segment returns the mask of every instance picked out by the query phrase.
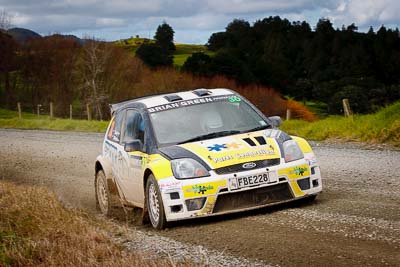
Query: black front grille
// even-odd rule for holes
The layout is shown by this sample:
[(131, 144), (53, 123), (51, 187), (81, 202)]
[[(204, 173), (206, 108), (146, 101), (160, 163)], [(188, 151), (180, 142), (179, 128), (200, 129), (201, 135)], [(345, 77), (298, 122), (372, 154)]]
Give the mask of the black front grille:
[(305, 179), (301, 179), (297, 180), (297, 182), (301, 190), (306, 190), (310, 189), (310, 179), (308, 178), (303, 178)]
[[(244, 163), (239, 163), (241, 164), (237, 164), (224, 167), (216, 169), (215, 170), (216, 173), (221, 175), (222, 174), (226, 174), (238, 172), (247, 171), (252, 170), (243, 168), (243, 164), (246, 164)], [(280, 164), (280, 158), (275, 158), (277, 159), (272, 159), (256, 161), (252, 162), (256, 164), (256, 165), (253, 169), (264, 168)]]
[(243, 209), (253, 207), (261, 206), (272, 203), (288, 200), (293, 198), (288, 183), (282, 183), (272, 186), (264, 187), (251, 190), (244, 191), (233, 193), (219, 195), (214, 208), (213, 213)]

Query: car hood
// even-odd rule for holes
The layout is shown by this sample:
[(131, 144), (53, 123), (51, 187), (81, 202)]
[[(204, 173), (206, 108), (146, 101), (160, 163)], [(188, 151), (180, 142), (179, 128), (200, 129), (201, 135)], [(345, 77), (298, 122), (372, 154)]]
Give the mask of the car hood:
[(160, 150), (161, 153), (165, 155), (170, 159), (187, 158), (193, 158), (199, 161), (206, 163), (210, 169), (216, 169), (237, 164), (248, 162), (254, 162), (262, 160), (282, 158), (280, 146), (284, 140), (290, 139), (290, 137), (282, 131), (273, 129), (233, 135), (194, 142), (162, 148)]

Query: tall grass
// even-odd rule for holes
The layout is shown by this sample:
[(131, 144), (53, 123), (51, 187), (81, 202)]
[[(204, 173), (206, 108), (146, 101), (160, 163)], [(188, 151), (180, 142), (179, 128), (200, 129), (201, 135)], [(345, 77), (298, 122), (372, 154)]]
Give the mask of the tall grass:
[(63, 207), (53, 194), (44, 188), (28, 186), (17, 186), (11, 183), (0, 180), (0, 266), (177, 266), (190, 266), (186, 263), (176, 264), (168, 260), (144, 260), (142, 254), (125, 251), (111, 240), (107, 223), (92, 218), (84, 213)]
[(309, 123), (304, 121), (296, 120), (285, 121), (281, 127), (284, 130), (291, 134), (305, 137), (309, 139), (317, 140), (321, 140), (337, 138), (350, 141), (361, 141), (373, 143), (390, 143), (400, 147), (400, 101), (394, 104), (385, 108), (374, 114), (366, 115), (355, 115), (349, 118), (345, 118), (341, 116), (331, 116), (325, 119)]

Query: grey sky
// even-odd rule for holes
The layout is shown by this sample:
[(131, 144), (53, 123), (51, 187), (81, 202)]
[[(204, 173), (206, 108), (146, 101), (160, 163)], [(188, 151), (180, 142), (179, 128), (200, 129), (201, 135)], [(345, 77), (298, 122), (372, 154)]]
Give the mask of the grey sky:
[(354, 23), (362, 30), (366, 30), (372, 25), (376, 31), (382, 24), (394, 28), (400, 24), (400, 1), (396, 0), (327, 0), (323, 1), (311, 0), (168, 0), (48, 0), (0, 0), (0, 10), (3, 9), (11, 15), (12, 26), (28, 28), (44, 35), (55, 33), (74, 34), (80, 37), (88, 35), (107, 40), (115, 40), (137, 35), (144, 37), (153, 37), (157, 26), (164, 21), (170, 24), (175, 31), (175, 41), (183, 43), (206, 43), (211, 33), (221, 31), (235, 18), (244, 19), (252, 23), (258, 19), (278, 15), (291, 21), (298, 20), (306, 20), (313, 28), (320, 17), (330, 18), (336, 28)]

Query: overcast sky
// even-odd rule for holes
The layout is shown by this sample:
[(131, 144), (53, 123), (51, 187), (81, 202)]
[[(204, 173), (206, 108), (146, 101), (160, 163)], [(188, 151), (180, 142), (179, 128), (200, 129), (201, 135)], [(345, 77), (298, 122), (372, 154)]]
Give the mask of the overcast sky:
[(235, 18), (244, 19), (252, 23), (259, 19), (278, 15), (291, 21), (305, 20), (314, 28), (319, 18), (329, 18), (336, 28), (354, 23), (358, 26), (360, 31), (366, 31), (372, 25), (376, 31), (382, 25), (393, 28), (400, 26), (400, 0), (327, 0), (323, 1), (313, 0), (170, 0), (0, 0), (0, 11), (4, 10), (11, 16), (12, 26), (31, 29), (43, 35), (55, 33), (72, 34), (81, 37), (87, 35), (106, 40), (113, 40), (124, 39), (135, 35), (152, 38), (158, 25), (165, 21), (172, 26), (175, 32), (175, 41), (181, 43), (189, 43), (204, 44), (213, 32), (223, 31), (229, 22)]

